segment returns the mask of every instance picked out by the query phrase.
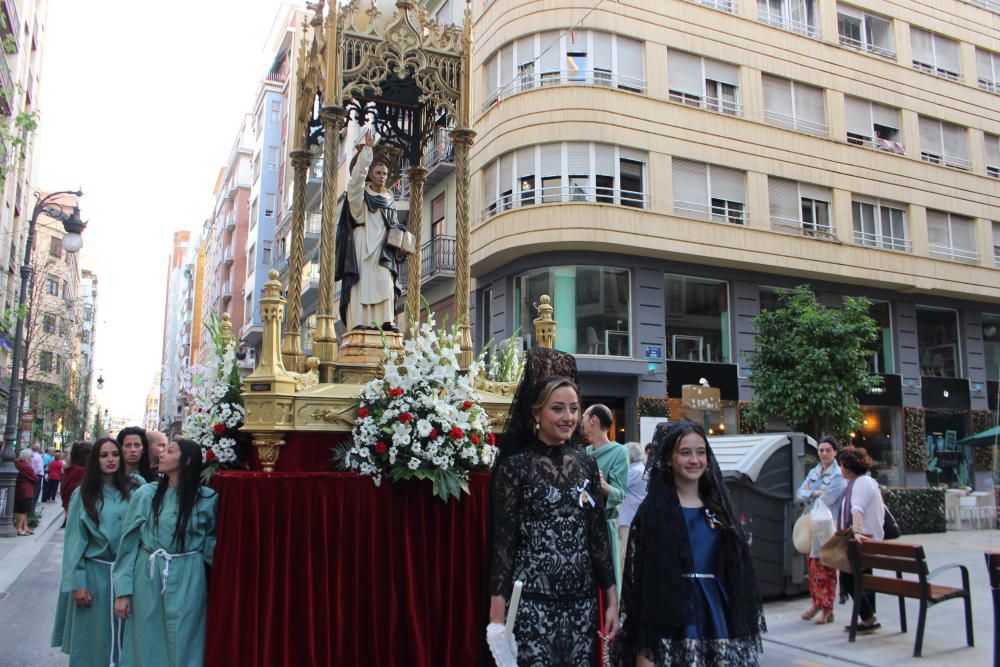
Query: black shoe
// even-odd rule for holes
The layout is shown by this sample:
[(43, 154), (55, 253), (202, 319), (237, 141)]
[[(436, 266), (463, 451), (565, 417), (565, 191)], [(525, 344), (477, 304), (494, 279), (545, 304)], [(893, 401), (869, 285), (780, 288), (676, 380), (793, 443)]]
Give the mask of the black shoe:
[[(876, 621), (870, 625), (858, 624), (856, 631), (857, 634), (867, 634), (872, 633), (881, 628), (881, 623)], [(844, 630), (848, 632), (851, 630), (851, 626), (845, 626)]]

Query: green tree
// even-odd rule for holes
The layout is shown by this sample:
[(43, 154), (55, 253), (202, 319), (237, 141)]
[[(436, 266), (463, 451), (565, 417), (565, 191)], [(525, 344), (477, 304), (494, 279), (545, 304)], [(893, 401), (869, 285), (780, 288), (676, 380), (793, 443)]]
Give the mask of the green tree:
[(868, 314), (870, 303), (866, 298), (846, 297), (842, 310), (827, 308), (818, 302), (808, 285), (801, 285), (792, 290), (779, 290), (780, 308), (763, 312), (754, 320), (757, 328), (756, 348), (749, 356), (755, 400), (750, 409), (750, 417), (763, 421), (770, 415), (783, 416), (792, 429), (806, 432), (818, 437), (824, 434), (834, 434), (842, 437), (861, 426), (862, 415), (856, 395), (879, 386), (882, 378), (869, 372), (869, 362), (878, 334), (878, 325)]
[(101, 411), (99, 409), (95, 411), (93, 422), (91, 428), (90, 439), (95, 442), (99, 439), (108, 435), (105, 431), (103, 422), (101, 418)]

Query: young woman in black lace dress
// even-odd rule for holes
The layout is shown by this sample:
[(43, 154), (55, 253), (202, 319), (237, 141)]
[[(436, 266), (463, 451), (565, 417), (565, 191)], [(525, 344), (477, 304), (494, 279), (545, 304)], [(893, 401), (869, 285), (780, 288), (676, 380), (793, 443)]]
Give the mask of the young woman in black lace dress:
[[(494, 471), (491, 491), (492, 529), (489, 587), (491, 624), (503, 624), (514, 581), (525, 583), (514, 627), (518, 667), (590, 667), (593, 663), (598, 633), (597, 586), (605, 590), (608, 604), (602, 629), (612, 635), (619, 625), (615, 581), (596, 461), (572, 445), (581, 412), (579, 392), (575, 383), (565, 376), (550, 376), (534, 382), (536, 360), (529, 359), (525, 377), (532, 385), (519, 389)], [(546, 350), (542, 354), (551, 357), (561, 354)]]

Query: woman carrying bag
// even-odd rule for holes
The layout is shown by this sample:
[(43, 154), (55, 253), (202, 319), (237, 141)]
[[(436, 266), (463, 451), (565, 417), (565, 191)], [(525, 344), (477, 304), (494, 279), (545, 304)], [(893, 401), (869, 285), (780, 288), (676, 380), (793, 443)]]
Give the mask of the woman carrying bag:
[[(796, 493), (797, 499), (814, 504), (819, 502), (826, 507), (832, 516), (831, 530), (837, 523), (841, 501), (846, 485), (840, 468), (836, 460), (838, 444), (835, 438), (828, 436), (819, 441), (818, 448), (820, 463), (811, 470)], [(833, 623), (834, 617), (833, 607), (837, 583), (837, 570), (822, 564), (819, 558), (819, 553), (823, 540), (814, 528), (808, 560), (808, 585), (812, 606), (801, 615), (803, 620), (812, 620), (820, 611), (822, 614), (815, 624)], [(821, 507), (815, 507), (815, 510), (823, 511)]]

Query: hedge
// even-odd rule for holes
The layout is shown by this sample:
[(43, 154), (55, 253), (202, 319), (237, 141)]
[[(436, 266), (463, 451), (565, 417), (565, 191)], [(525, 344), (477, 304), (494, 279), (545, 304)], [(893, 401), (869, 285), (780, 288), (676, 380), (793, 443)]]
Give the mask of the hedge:
[(882, 493), (884, 504), (892, 513), (899, 525), (902, 534), (942, 533), (946, 531), (945, 502), (945, 493), (943, 489), (925, 488), (883, 488)]

